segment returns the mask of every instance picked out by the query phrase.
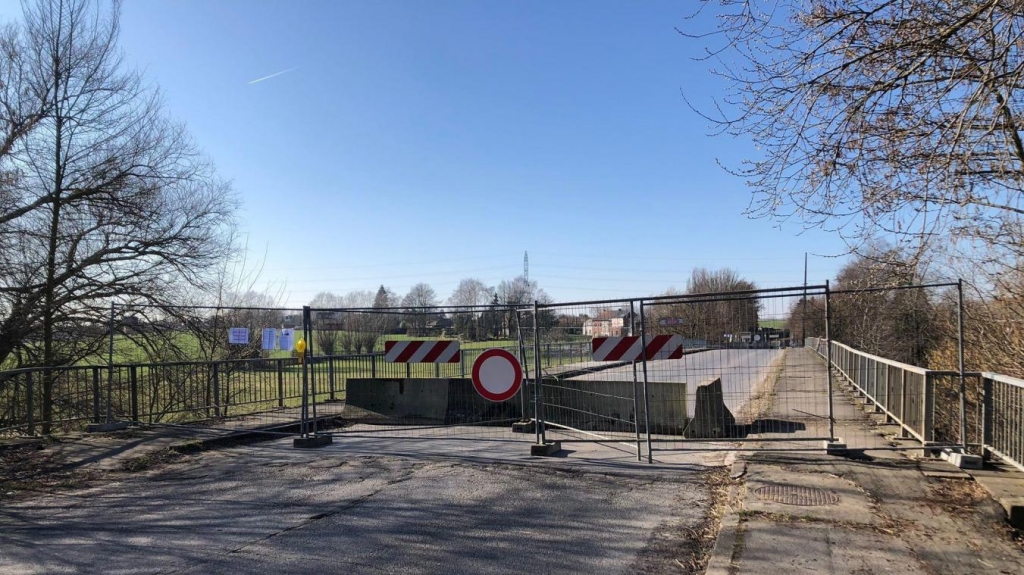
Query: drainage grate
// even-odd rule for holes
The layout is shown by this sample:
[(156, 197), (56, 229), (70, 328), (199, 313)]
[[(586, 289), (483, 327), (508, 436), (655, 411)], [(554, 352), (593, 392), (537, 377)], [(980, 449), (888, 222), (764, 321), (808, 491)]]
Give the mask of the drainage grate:
[(768, 485), (754, 490), (754, 494), (760, 499), (789, 505), (812, 506), (819, 506), (835, 504), (839, 502), (839, 496), (832, 492), (816, 488), (785, 485)]

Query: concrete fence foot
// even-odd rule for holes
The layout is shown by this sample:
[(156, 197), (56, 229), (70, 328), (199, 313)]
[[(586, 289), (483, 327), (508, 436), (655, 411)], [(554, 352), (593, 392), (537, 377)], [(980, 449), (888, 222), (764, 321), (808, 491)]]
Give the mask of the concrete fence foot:
[(561, 451), (561, 441), (552, 441), (540, 444), (531, 444), (531, 456), (552, 456)]
[(293, 448), (316, 448), (325, 446), (333, 443), (333, 437), (329, 435), (318, 435), (314, 436), (298, 437), (293, 440)]

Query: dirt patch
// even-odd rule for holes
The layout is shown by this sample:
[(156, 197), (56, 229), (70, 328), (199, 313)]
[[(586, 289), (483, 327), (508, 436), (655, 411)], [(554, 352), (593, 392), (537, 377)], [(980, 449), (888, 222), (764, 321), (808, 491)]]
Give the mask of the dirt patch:
[(929, 485), (932, 496), (932, 500), (945, 511), (956, 516), (963, 516), (972, 515), (978, 505), (989, 499), (989, 494), (979, 485), (975, 481), (968, 479), (944, 479)]
[(668, 574), (697, 575), (705, 572), (720, 529), (722, 516), (725, 510), (730, 486), (734, 483), (729, 477), (729, 470), (723, 467), (714, 469), (705, 473), (704, 478), (709, 504), (702, 520), (694, 526), (667, 523), (654, 530), (646, 546), (639, 554), (631, 570), (633, 573), (649, 575)]
[(140, 472), (185, 459), (188, 455), (199, 453), (207, 449), (201, 441), (193, 441), (150, 452), (140, 456), (124, 460), (121, 465), (121, 470), (130, 473)]
[(36, 493), (79, 488), (84, 487), (102, 475), (101, 471), (74, 469), (68, 467), (64, 457), (59, 451), (45, 449), (56, 440), (48, 440), (40, 443), (32, 443), (0, 450), (0, 502)]

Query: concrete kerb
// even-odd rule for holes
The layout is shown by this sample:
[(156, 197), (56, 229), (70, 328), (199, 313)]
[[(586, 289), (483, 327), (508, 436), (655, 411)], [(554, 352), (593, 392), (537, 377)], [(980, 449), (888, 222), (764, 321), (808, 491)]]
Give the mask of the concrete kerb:
[(734, 451), (729, 453), (724, 462), (725, 467), (730, 467), (730, 478), (733, 482), (729, 487), (725, 507), (714, 546), (710, 552), (710, 558), (705, 571), (706, 575), (732, 575), (735, 571), (735, 563), (742, 550), (742, 533), (743, 527), (740, 520), (743, 503), (742, 490), (746, 487), (741, 481), (746, 472), (747, 460)]

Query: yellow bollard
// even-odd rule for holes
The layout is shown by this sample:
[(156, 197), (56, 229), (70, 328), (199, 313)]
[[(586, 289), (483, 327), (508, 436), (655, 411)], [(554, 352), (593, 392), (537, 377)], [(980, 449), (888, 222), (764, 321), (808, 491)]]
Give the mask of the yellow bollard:
[(304, 339), (300, 338), (295, 344), (295, 348), (298, 354), (300, 364), (304, 364), (304, 353), (306, 348), (306, 344)]

